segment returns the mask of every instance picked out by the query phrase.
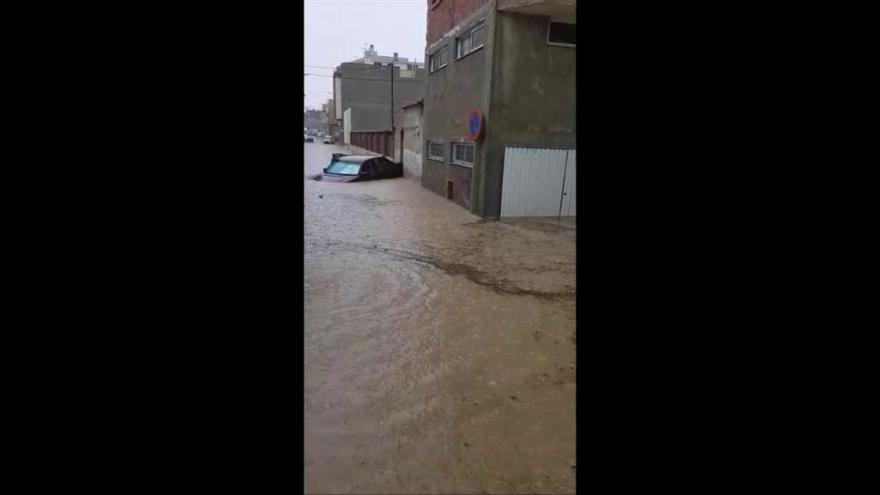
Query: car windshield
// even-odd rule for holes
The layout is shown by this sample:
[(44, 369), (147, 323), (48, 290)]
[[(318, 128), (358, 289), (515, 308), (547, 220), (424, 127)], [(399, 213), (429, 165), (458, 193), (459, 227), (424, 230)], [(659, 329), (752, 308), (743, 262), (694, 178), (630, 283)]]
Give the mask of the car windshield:
[(361, 164), (352, 162), (340, 161), (337, 160), (331, 163), (331, 166), (327, 167), (326, 172), (335, 174), (344, 175), (357, 175), (359, 171)]

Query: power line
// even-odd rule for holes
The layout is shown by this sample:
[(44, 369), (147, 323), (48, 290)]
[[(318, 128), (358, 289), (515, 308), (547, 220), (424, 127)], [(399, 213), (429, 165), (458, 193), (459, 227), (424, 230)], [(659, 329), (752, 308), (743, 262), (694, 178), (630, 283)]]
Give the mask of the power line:
[[(363, 68), (346, 68), (344, 72), (339, 72), (342, 74), (373, 69), (379, 69), (379, 66), (370, 66)], [(332, 77), (332, 75), (322, 74), (313, 73), (307, 73), (313, 75), (323, 75), (327, 76)], [(426, 70), (420, 67), (416, 67), (410, 71), (421, 70)], [(387, 66), (381, 66), (383, 72), (387, 71)], [(406, 71), (410, 69), (401, 69), (398, 67), (402, 71)], [(313, 68), (309, 70), (314, 70)], [(333, 72), (336, 73), (336, 71)]]
[[(374, 80), (387, 81), (388, 79), (383, 77), (371, 78), (362, 78), (345, 76), (341, 76), (340, 79), (349, 80)], [(330, 75), (319, 74), (311, 73), (307, 73), (303, 76), (306, 77), (311, 76), (329, 78), (333, 78), (336, 76)], [(415, 77), (402, 77), (398, 76), (397, 81), (398, 81), (421, 80)]]
[[(340, 76), (341, 79), (352, 80), (352, 79), (357, 80), (389, 80), (385, 77), (371, 78), (363, 78), (351, 77), (343, 75), (344, 76)], [(330, 75), (311, 73), (305, 73), (304, 76), (311, 76), (332, 78), (336, 76)], [(405, 78), (404, 76), (403, 80), (412, 79), (410, 78)]]
[[(377, 77), (372, 78), (354, 77), (347, 76), (343, 74), (340, 77), (340, 79), (360, 81), (386, 81), (388, 80), (383, 73), (376, 73)], [(312, 72), (305, 72), (303, 77), (311, 76), (320, 77), (327, 77), (331, 78), (336, 77), (335, 75), (323, 74), (316, 74)], [(398, 76), (396, 80), (401, 81), (419, 80), (418, 78), (412, 77), (402, 77)], [(369, 69), (378, 69), (374, 66), (370, 66)]]
[[(363, 67), (346, 67), (344, 71), (370, 70), (372, 69), (374, 70), (378, 67), (388, 67), (387, 63), (383, 63), (381, 66), (372, 64), (360, 64), (356, 62), (343, 62), (349, 64), (354, 64), (363, 65)], [(336, 71), (338, 67), (323, 66), (304, 64), (304, 67), (312, 68), (327, 69)], [(408, 61), (406, 62), (399, 62), (402, 64), (413, 65), (419, 68), (418, 65), (424, 65), (424, 62), (420, 63), (415, 61)], [(394, 65), (397, 67), (397, 64)]]
[[(384, 78), (367, 78), (347, 77), (343, 77), (340, 79), (349, 80), (374, 81), (383, 81), (387, 82), (390, 79)], [(415, 78), (398, 78), (394, 80), (397, 82), (402, 82), (419, 81), (419, 79)], [(333, 78), (334, 76), (315, 74), (306, 74), (310, 76), (322, 77)]]

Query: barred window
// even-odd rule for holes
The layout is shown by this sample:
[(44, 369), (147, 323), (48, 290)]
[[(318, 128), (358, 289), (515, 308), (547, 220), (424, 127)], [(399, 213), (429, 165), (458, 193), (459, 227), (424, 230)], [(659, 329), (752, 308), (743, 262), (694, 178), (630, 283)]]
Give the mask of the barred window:
[(442, 142), (432, 141), (428, 141), (427, 145), (428, 151), (427, 155), (429, 159), (440, 161), (444, 161), (444, 147)]
[(430, 72), (433, 72), (441, 68), (446, 66), (448, 62), (448, 46), (444, 46), (430, 56)]
[(482, 47), (484, 42), (485, 25), (484, 22), (480, 22), (479, 24), (461, 36), (457, 38), (456, 42), (457, 52), (457, 58), (460, 58)]
[(472, 167), (474, 163), (475, 145), (472, 143), (452, 143), (452, 163), (463, 166)]

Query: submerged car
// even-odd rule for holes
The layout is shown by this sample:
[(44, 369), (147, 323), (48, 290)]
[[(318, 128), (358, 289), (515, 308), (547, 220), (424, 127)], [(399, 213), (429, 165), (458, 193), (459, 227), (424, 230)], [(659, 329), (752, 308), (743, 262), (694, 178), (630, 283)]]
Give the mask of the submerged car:
[(314, 141), (313, 137), (308, 135), (305, 135), (304, 138), (304, 142), (309, 143), (313, 143)]
[(328, 135), (324, 137), (323, 142), (325, 144), (333, 144), (333, 140), (332, 136)]
[(329, 166), (324, 168), (322, 179), (326, 181), (343, 182), (349, 182), (400, 177), (403, 175), (402, 164), (393, 162), (382, 156), (360, 155), (348, 155), (335, 153)]

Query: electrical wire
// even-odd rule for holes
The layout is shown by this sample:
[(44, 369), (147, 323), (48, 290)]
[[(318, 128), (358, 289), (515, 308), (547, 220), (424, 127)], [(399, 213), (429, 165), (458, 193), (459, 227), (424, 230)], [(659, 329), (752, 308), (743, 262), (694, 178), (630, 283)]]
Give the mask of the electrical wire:
[[(370, 70), (374, 70), (378, 67), (387, 67), (387, 65), (382, 65), (380, 66), (368, 64), (359, 64), (360, 65), (364, 65), (364, 67), (346, 67), (346, 71)], [(313, 68), (324, 69), (328, 69), (336, 71), (338, 67), (321, 66), (304, 64), (304, 67)], [(409, 61), (405, 64), (412, 65), (418, 65), (418, 63), (413, 61)], [(357, 64), (356, 62), (345, 62), (351, 64)]]
[[(387, 81), (391, 79), (387, 77), (367, 78), (350, 77), (346, 76), (341, 76), (341, 79), (350, 80), (380, 80)], [(334, 78), (334, 75), (330, 75), (310, 73), (305, 73), (304, 77), (312, 76), (330, 78)], [(395, 81), (406, 81), (414, 78), (402, 77), (398, 75), (395, 79)]]
[[(374, 81), (379, 81), (386, 82), (390, 81), (390, 78), (367, 78), (347, 77), (343, 77), (340, 79), (349, 80)], [(395, 78), (395, 82), (402, 82), (419, 81), (419, 79), (413, 78)], [(334, 76), (329, 75), (311, 74), (307, 74), (307, 76), (313, 76), (320, 77), (333, 78)]]

